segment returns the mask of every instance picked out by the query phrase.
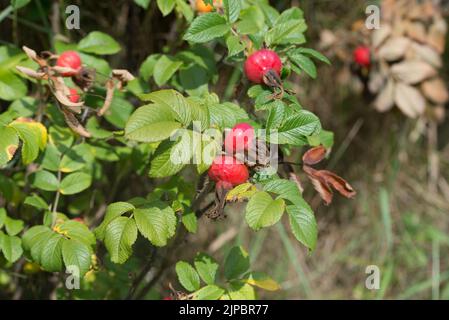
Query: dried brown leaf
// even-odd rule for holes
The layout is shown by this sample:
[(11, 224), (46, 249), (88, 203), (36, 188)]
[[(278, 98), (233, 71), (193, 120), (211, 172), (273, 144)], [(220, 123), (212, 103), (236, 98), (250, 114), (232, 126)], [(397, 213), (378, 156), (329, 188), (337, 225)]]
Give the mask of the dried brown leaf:
[(26, 55), (32, 60), (39, 64), (40, 67), (44, 67), (47, 66), (47, 63), (44, 59), (40, 58), (34, 50), (27, 47), (26, 46), (22, 46), (22, 48)]
[(61, 109), (65, 120), (68, 126), (75, 132), (84, 137), (89, 138), (91, 137), (91, 134), (83, 127), (79, 121), (72, 112), (63, 107)]
[(409, 39), (404, 37), (395, 37), (387, 40), (384, 45), (381, 46), (378, 51), (378, 57), (385, 60), (389, 61), (393, 61), (401, 59), (407, 51), (411, 43)]
[(412, 61), (405, 61), (401, 63), (395, 64), (391, 69), (392, 74), (395, 79), (401, 82), (408, 84), (416, 84), (436, 75), (437, 71), (430, 65), (428, 63), (417, 60)]
[(32, 69), (21, 66), (16, 66), (16, 69), (26, 75), (32, 78), (40, 80), (45, 80), (47, 77), (46, 73), (42, 72), (38, 72)]
[(435, 21), (431, 26), (428, 33), (427, 42), (428, 44), (436, 49), (438, 53), (442, 54), (444, 52), (445, 46), (445, 40), (447, 29), (447, 25), (444, 19), (440, 18), (435, 20)]
[(428, 80), (422, 83), (421, 88), (424, 95), (431, 101), (436, 104), (445, 104), (449, 99), (449, 94), (446, 86), (444, 82), (441, 78), (436, 78)]
[(391, 27), (389, 24), (383, 23), (380, 28), (373, 31), (372, 38), (372, 44), (375, 49), (382, 45), (387, 38), (391, 35)]
[(107, 91), (105, 100), (103, 106), (97, 111), (98, 116), (101, 116), (105, 114), (109, 109), (111, 105), (113, 99), (115, 84), (113, 80), (111, 79), (107, 81), (106, 85)]
[(311, 181), (314, 187), (314, 188), (318, 193), (325, 203), (327, 205), (329, 205), (332, 201), (333, 197), (333, 193), (330, 187), (320, 176), (316, 174), (318, 171), (306, 165), (302, 167), (304, 168), (303, 169), (306, 173), (308, 177)]
[(316, 147), (312, 148), (305, 152), (302, 159), (304, 164), (309, 165), (313, 165), (318, 163), (322, 161), (326, 155), (326, 148), (325, 148), (321, 145)]
[(375, 108), (380, 112), (385, 112), (391, 109), (394, 105), (394, 90), (395, 86), (394, 81), (390, 79), (387, 83), (386, 85), (377, 97), (374, 103)]
[(316, 175), (320, 176), (322, 179), (334, 189), (338, 191), (341, 195), (347, 198), (353, 198), (356, 194), (356, 192), (350, 184), (345, 180), (339, 176), (332, 172), (327, 170), (320, 170), (316, 172)]
[(419, 115), (423, 114), (426, 104), (425, 99), (417, 89), (409, 85), (402, 83), (397, 83), (395, 87), (395, 102), (399, 109), (406, 115), (411, 118), (415, 118)]
[(406, 33), (410, 38), (419, 42), (425, 42), (427, 37), (425, 27), (423, 23), (419, 22), (408, 22), (406, 26)]
[(442, 59), (440, 55), (436, 50), (431, 47), (427, 45), (421, 45), (415, 42), (412, 44), (412, 48), (415, 54), (415, 57), (420, 59), (428, 63), (437, 68), (441, 68), (442, 64)]

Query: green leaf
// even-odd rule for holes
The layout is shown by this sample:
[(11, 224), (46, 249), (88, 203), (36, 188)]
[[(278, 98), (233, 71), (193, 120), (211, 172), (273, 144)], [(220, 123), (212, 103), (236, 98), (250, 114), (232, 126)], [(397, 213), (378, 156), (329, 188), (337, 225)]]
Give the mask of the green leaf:
[(83, 243), (77, 241), (64, 239), (62, 246), (62, 255), (64, 263), (67, 269), (70, 266), (74, 266), (78, 268), (82, 277), (89, 270), (91, 263), (91, 258), (92, 252), (89, 246)]
[(102, 32), (96, 31), (92, 31), (78, 43), (78, 49), (85, 52), (90, 53), (101, 55), (105, 55), (114, 54), (120, 51), (121, 48), (118, 42), (114, 40), (111, 36)]
[(196, 269), (198, 273), (201, 278), (205, 283), (210, 285), (215, 283), (216, 279), (217, 272), (219, 267), (218, 263), (211, 257), (208, 255), (203, 253), (199, 253), (195, 258), (194, 263)]
[(230, 288), (227, 292), (229, 299), (234, 300), (255, 300), (256, 298), (256, 293), (253, 287), (250, 285), (242, 281), (232, 281), (230, 284)]
[(134, 0), (134, 4), (135, 3), (144, 9), (148, 9), (149, 5), (151, 1), (152, 0)]
[(150, 54), (144, 61), (141, 65), (139, 71), (140, 76), (146, 81), (148, 81), (153, 74), (154, 72), (154, 68), (158, 60), (161, 56), (160, 54)]
[(157, 4), (159, 9), (163, 15), (163, 16), (167, 16), (173, 9), (176, 1), (174, 0), (157, 0)]
[(10, 218), (7, 215), (4, 221), (5, 228), (7, 232), (10, 236), (14, 236), (18, 234), (19, 232), (23, 230), (24, 226), (24, 222), (22, 220)]
[(132, 211), (136, 208), (131, 204), (126, 202), (117, 202), (111, 204), (107, 207), (105, 216), (103, 221), (100, 225), (95, 231), (95, 233), (98, 239), (102, 240), (104, 239), (106, 227), (115, 219), (130, 211)]
[[(151, 162), (149, 174), (150, 177), (155, 177), (159, 178), (172, 176), (179, 172), (185, 165), (191, 159), (192, 155), (191, 149), (189, 141), (185, 141), (182, 137), (178, 143), (169, 141), (165, 141), (159, 145), (155, 152), (155, 156)], [(187, 155), (188, 159), (183, 157)]]
[(320, 133), (312, 136), (307, 137), (308, 143), (312, 146), (316, 146), (323, 145), (326, 149), (330, 149), (333, 146), (334, 142), (334, 133), (330, 131), (325, 130), (321, 130)]
[(0, 166), (4, 165), (12, 159), (19, 145), (19, 139), (16, 132), (13, 128), (7, 127), (0, 127)]
[(144, 142), (156, 142), (164, 140), (174, 133), (175, 130), (181, 127), (180, 123), (174, 121), (174, 117), (172, 111), (161, 105), (157, 104), (151, 104), (139, 108), (132, 114), (125, 127), (125, 134), (128, 139)]
[(178, 92), (174, 90), (160, 90), (151, 93), (142, 95), (141, 98), (146, 101), (151, 101), (159, 105), (163, 108), (171, 109), (175, 115), (175, 119), (179, 121), (185, 125), (189, 125), (192, 120), (192, 116), (191, 107), (186, 99)]
[(80, 222), (73, 220), (67, 220), (62, 223), (56, 226), (55, 229), (66, 237), (73, 240), (83, 243), (89, 246), (95, 245), (96, 241), (94, 234), (92, 233), (86, 225)]
[(198, 274), (192, 266), (188, 263), (183, 261), (179, 261), (176, 265), (176, 271), (180, 284), (187, 290), (191, 292), (198, 290), (200, 287), (200, 279)]
[(19, 9), (26, 6), (27, 5), (32, 1), (30, 0), (11, 0), (11, 4), (14, 9)]
[(0, 230), (3, 226), (7, 216), (6, 211), (4, 208), (0, 208)]
[(14, 100), (19, 99), (25, 96), (27, 92), (27, 87), (24, 80), (19, 77), (10, 71), (8, 70), (4, 71), (0, 72), (0, 99), (11, 101)]
[(183, 61), (178, 61), (171, 57), (164, 55), (159, 58), (154, 67), (153, 74), (154, 79), (157, 85), (161, 86), (167, 83), (172, 77), (179, 68), (183, 65)]
[(275, 23), (275, 24), (279, 24), (287, 22), (291, 20), (299, 20), (304, 18), (304, 14), (302, 10), (298, 7), (292, 7), (282, 12), (282, 13), (277, 19)]
[(264, 26), (264, 12), (260, 9), (258, 5), (253, 5), (242, 10), (240, 14), (240, 20), (237, 22), (236, 27), (239, 34), (255, 34), (262, 30)]
[(295, 50), (295, 52), (304, 54), (305, 55), (312, 57), (325, 63), (330, 65), (331, 63), (329, 59), (325, 56), (319, 52), (313, 49), (309, 48), (299, 48)]
[(228, 51), (228, 57), (234, 56), (240, 53), (245, 49), (245, 45), (241, 43), (240, 38), (234, 35), (229, 35), (226, 39), (226, 43)]
[[(121, 129), (125, 127), (126, 123), (134, 109), (133, 105), (126, 100), (116, 95), (115, 95), (112, 101), (110, 109), (106, 112), (105, 117), (108, 122)], [(102, 100), (97, 100), (100, 101)]]
[(226, 18), (231, 23), (233, 23), (237, 21), (239, 17), (241, 9), (241, 0), (223, 0), (223, 6)]
[(270, 135), (270, 140), (272, 143), (285, 144), (291, 144), (301, 146), (307, 144), (307, 136), (318, 134), (321, 130), (321, 124), (319, 118), (311, 112), (304, 110), (302, 110), (288, 117), (286, 120), (278, 130), (278, 132)]
[(270, 291), (276, 291), (280, 289), (280, 285), (270, 277), (264, 273), (260, 272), (251, 272), (248, 277), (246, 281), (248, 284)]
[(156, 207), (140, 209), (135, 209), (134, 213), (134, 217), (138, 228), (141, 234), (150, 241), (153, 245), (161, 247), (167, 245), (167, 240), (173, 236), (174, 229), (176, 224), (176, 217), (173, 210), (162, 210)]
[(132, 246), (137, 238), (137, 228), (134, 219), (126, 217), (118, 217), (108, 224), (106, 228), (104, 241), (107, 249), (110, 255), (112, 261), (119, 264), (123, 263), (131, 256), (132, 252)]
[(8, 110), (17, 112), (18, 115), (22, 117), (33, 117), (33, 116), (36, 112), (39, 104), (38, 100), (32, 97), (27, 96), (20, 99), (16, 100), (9, 106)]
[(204, 287), (195, 292), (194, 291), (193, 299), (196, 300), (219, 300), (221, 296), (225, 293), (225, 290), (215, 285), (208, 285)]
[(187, 231), (191, 233), (195, 233), (197, 232), (198, 224), (197, 220), (198, 220), (195, 213), (191, 211), (183, 214), (181, 220), (184, 226), (187, 230)]
[(59, 187), (59, 183), (58, 180), (55, 175), (47, 171), (43, 170), (39, 171), (37, 171), (34, 175), (32, 179), (32, 182), (33, 186), (39, 189), (47, 191), (57, 191)]
[(19, 259), (22, 255), (23, 251), (22, 246), (22, 241), (19, 237), (2, 234), (1, 230), (0, 233), (0, 239), (1, 237), (0, 246), (2, 253), (8, 262), (13, 263)]
[(316, 67), (313, 61), (308, 57), (302, 54), (297, 52), (292, 52), (294, 53), (288, 53), (288, 54), (290, 61), (302, 70), (306, 72), (309, 76), (315, 79), (317, 75), (317, 72)]
[(45, 127), (41, 123), (37, 122), (27, 119), (18, 119), (13, 122), (9, 124), (9, 127), (14, 128), (20, 138), (23, 142), (22, 151), (22, 159), (24, 164), (28, 164), (32, 162), (38, 157), (39, 149), (43, 150), (45, 148), (47, 141), (47, 132)]
[(224, 35), (230, 30), (230, 26), (226, 23), (226, 19), (221, 16), (217, 13), (208, 13), (197, 17), (191, 24), (184, 36), (184, 40), (198, 43), (202, 43), (207, 42)]
[(59, 189), (62, 194), (67, 195), (75, 194), (81, 192), (85, 190), (90, 186), (92, 181), (92, 177), (88, 174), (81, 172), (76, 172), (68, 175), (62, 180)]
[(264, 191), (271, 192), (276, 194), (280, 197), (289, 201), (293, 204), (302, 204), (304, 201), (301, 192), (295, 182), (289, 180), (281, 179), (275, 179), (267, 182), (263, 187)]
[(63, 263), (62, 254), (62, 247), (64, 240), (63, 236), (54, 232), (48, 239), (42, 249), (40, 256), (39, 262), (43, 269), (50, 272), (56, 272), (62, 270)]
[(224, 268), (224, 272), (225, 276), (228, 280), (237, 279), (243, 274), (247, 272), (250, 266), (250, 260), (247, 252), (240, 246), (237, 246), (232, 248), (226, 258)]
[(291, 20), (281, 23), (277, 24), (271, 29), (266, 33), (265, 40), (268, 46), (279, 44), (301, 44), (306, 42), (305, 38), (303, 34), (307, 27), (304, 19), (300, 19), (296, 20)]
[(23, 243), (23, 247), (25, 251), (31, 251), (32, 247), (34, 247), (37, 243), (39, 239), (45, 238), (51, 236), (52, 232), (47, 226), (40, 225), (32, 227), (25, 232), (22, 238)]
[(317, 228), (317, 224), (312, 210), (308, 204), (304, 202), (302, 205), (293, 205), (287, 206), (287, 212), (289, 217), (290, 225), (293, 234), (297, 240), (307, 246), (310, 250), (314, 250), (316, 245), (318, 229)]
[(279, 199), (273, 200), (271, 196), (266, 192), (259, 192), (252, 196), (247, 205), (246, 210), (246, 220), (248, 224), (252, 229), (257, 230), (262, 229), (260, 228), (271, 226), (278, 222), (282, 216), (285, 208), (285, 204), (283, 199)]

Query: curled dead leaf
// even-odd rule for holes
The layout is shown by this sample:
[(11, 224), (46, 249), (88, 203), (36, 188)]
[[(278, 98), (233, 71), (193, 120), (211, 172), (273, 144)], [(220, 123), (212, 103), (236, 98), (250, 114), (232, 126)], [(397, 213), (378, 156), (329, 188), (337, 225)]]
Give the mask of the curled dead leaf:
[(379, 29), (375, 29), (372, 34), (372, 44), (375, 49), (382, 45), (387, 38), (391, 35), (391, 27), (389, 24), (383, 23)]
[(405, 37), (394, 37), (389, 39), (379, 48), (378, 53), (378, 57), (385, 60), (390, 61), (395, 61), (400, 59), (404, 56), (408, 49), (411, 43), (409, 39)]
[(406, 115), (411, 118), (415, 118), (419, 115), (423, 114), (426, 104), (425, 99), (417, 89), (407, 84), (401, 83), (397, 83), (395, 87), (395, 102), (399, 109)]
[(444, 82), (441, 78), (436, 78), (428, 80), (422, 83), (421, 87), (422, 91), (426, 98), (427, 98), (431, 101), (436, 104), (445, 104), (449, 99), (449, 94), (446, 86)]
[(394, 82), (391, 78), (382, 90), (377, 97), (374, 103), (375, 108), (380, 112), (385, 112), (391, 109), (394, 105), (394, 90), (395, 86)]
[(406, 26), (406, 33), (410, 38), (419, 42), (425, 42), (427, 37), (425, 27), (423, 23), (419, 22), (408, 22)]
[(47, 64), (46, 60), (43, 59), (37, 55), (36, 51), (25, 46), (22, 46), (22, 48), (26, 55), (32, 60), (39, 64), (40, 67), (44, 67), (48, 65)]
[(16, 69), (26, 75), (32, 78), (40, 80), (44, 80), (48, 78), (47, 77), (46, 73), (42, 72), (38, 72), (32, 69), (21, 66), (16, 66)]
[(306, 165), (303, 168), (303, 169), (311, 180), (313, 185), (315, 189), (320, 195), (326, 204), (327, 205), (331, 203), (333, 195), (332, 188), (339, 192), (343, 196), (347, 198), (353, 198), (356, 194), (356, 192), (350, 184), (345, 180), (339, 176), (332, 172), (327, 170), (316, 170)]
[(84, 137), (89, 138), (91, 137), (91, 134), (83, 127), (79, 121), (72, 112), (63, 107), (61, 109), (65, 120), (68, 126), (75, 132)]
[(415, 57), (420, 59), (424, 61), (437, 68), (440, 68), (442, 65), (442, 59), (440, 55), (436, 50), (431, 47), (427, 45), (421, 45), (415, 42), (412, 45), (413, 52), (415, 53)]
[(104, 103), (102, 107), (97, 111), (98, 116), (101, 116), (105, 114), (109, 109), (111, 105), (113, 99), (115, 84), (113, 80), (111, 79), (109, 79), (106, 84), (107, 91)]
[(401, 82), (408, 84), (416, 84), (436, 75), (437, 73), (436, 69), (427, 63), (417, 60), (411, 61), (405, 61), (394, 65), (391, 69), (392, 74), (395, 79)]
[(309, 165), (313, 165), (318, 163), (322, 161), (326, 155), (326, 148), (325, 149), (322, 145), (315, 147), (310, 149), (305, 152), (302, 159), (304, 164)]
[(436, 49), (438, 53), (442, 54), (444, 52), (445, 46), (445, 39), (447, 31), (447, 25), (444, 19), (442, 18), (437, 18), (434, 23), (430, 26), (427, 39), (427, 43), (431, 46)]

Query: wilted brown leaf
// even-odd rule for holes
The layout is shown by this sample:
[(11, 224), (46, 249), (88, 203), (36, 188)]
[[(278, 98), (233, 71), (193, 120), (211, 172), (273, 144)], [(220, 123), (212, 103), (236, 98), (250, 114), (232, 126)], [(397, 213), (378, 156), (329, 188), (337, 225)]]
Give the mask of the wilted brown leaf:
[(318, 163), (322, 161), (324, 158), (326, 154), (326, 148), (325, 148), (321, 145), (316, 147), (312, 148), (305, 152), (302, 159), (304, 164), (309, 165), (313, 165)]
[(109, 79), (106, 84), (106, 90), (107, 88), (106, 97), (103, 106), (97, 111), (97, 115), (100, 116), (104, 115), (109, 109), (111, 105), (113, 99), (115, 84), (113, 80), (114, 79)]
[(431, 101), (434, 103), (439, 104), (445, 104), (449, 99), (449, 95), (448, 91), (444, 82), (441, 78), (435, 78), (427, 81), (423, 82), (421, 86), (423, 94)]
[(20, 66), (16, 66), (16, 69), (26, 75), (32, 78), (40, 80), (44, 80), (48, 78), (47, 77), (46, 73), (42, 72), (38, 72), (32, 69)]
[(406, 33), (410, 38), (419, 42), (425, 42), (427, 37), (425, 27), (423, 23), (419, 22), (408, 22), (406, 26)]
[(394, 90), (395, 86), (394, 82), (391, 78), (387, 83), (386, 85), (377, 97), (374, 103), (375, 108), (380, 112), (384, 112), (390, 110), (394, 105)]
[(409, 85), (402, 83), (397, 83), (395, 87), (395, 102), (399, 109), (406, 115), (412, 118), (414, 118), (423, 113), (425, 109), (426, 103), (424, 98), (419, 91), (415, 88)]
[(333, 195), (332, 191), (330, 187), (320, 176), (316, 175), (317, 170), (314, 169), (308, 166), (303, 166), (303, 170), (306, 172), (308, 177), (311, 181), (315, 189), (318, 193), (325, 203), (327, 205), (328, 205), (332, 202), (333, 196)]
[(415, 42), (412, 44), (412, 48), (415, 54), (415, 56), (437, 68), (440, 68), (442, 65), (442, 60), (440, 55), (436, 50), (431, 47), (427, 45), (421, 45)]
[(326, 204), (327, 205), (331, 203), (333, 197), (332, 188), (336, 190), (343, 196), (347, 198), (353, 198), (356, 194), (355, 190), (352, 187), (348, 182), (339, 176), (332, 172), (327, 170), (316, 170), (306, 165), (303, 168), (303, 169), (311, 180), (313, 185), (315, 189), (320, 195)]
[(395, 79), (401, 82), (408, 84), (416, 84), (424, 80), (434, 76), (437, 74), (436, 70), (432, 66), (427, 63), (417, 60), (412, 61), (405, 61), (394, 65), (391, 69), (392, 74)]
[(375, 49), (385, 42), (384, 41), (391, 35), (391, 27), (389, 24), (383, 23), (379, 29), (375, 29), (372, 34), (372, 44)]
[(404, 37), (395, 37), (387, 40), (384, 45), (379, 48), (378, 55), (379, 59), (384, 59), (388, 61), (393, 61), (401, 59), (407, 51), (411, 43), (409, 39)]
[(431, 26), (428, 33), (427, 42), (429, 45), (433, 47), (441, 54), (444, 52), (445, 46), (445, 38), (447, 30), (447, 26), (445, 20), (441, 18), (440, 18), (436, 20), (435, 21)]
[(84, 137), (89, 138), (91, 137), (91, 134), (83, 127), (79, 121), (72, 112), (63, 107), (61, 109), (65, 120), (68, 126), (75, 132)]

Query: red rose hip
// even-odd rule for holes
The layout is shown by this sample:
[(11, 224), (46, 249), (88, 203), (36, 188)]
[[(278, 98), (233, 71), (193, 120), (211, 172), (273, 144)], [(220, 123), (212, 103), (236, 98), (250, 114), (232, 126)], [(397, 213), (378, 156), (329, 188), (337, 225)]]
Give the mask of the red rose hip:
[(216, 182), (218, 187), (222, 187), (228, 189), (233, 186), (241, 184), (247, 181), (249, 177), (249, 173), (247, 167), (241, 162), (237, 160), (233, 157), (227, 156), (222, 155), (215, 158), (208, 172), (209, 177)]
[(363, 46), (359, 46), (354, 50), (353, 54), (353, 58), (355, 63), (362, 67), (366, 67), (370, 66), (371, 62), (370, 50), (369, 47)]
[(65, 77), (70, 77), (76, 75), (80, 69), (82, 64), (81, 59), (78, 53), (74, 51), (66, 51), (61, 54), (57, 60), (56, 64), (57, 66), (62, 67), (74, 69), (74, 71), (67, 72), (60, 74)]
[(255, 52), (249, 56), (245, 62), (244, 67), (245, 73), (248, 79), (252, 82), (260, 84), (264, 82), (264, 75), (268, 73), (271, 70), (277, 74), (280, 77), (282, 67), (282, 63), (277, 53), (271, 50), (267, 49), (262, 49)]
[(232, 128), (230, 132), (226, 135), (225, 140), (225, 151), (231, 154), (235, 152), (240, 152), (246, 150), (250, 147), (254, 140), (254, 128), (247, 123), (239, 123)]
[(74, 103), (75, 103), (79, 102), (80, 98), (80, 97), (76, 89), (72, 88), (69, 89), (70, 92), (69, 97), (68, 95), (70, 101)]

